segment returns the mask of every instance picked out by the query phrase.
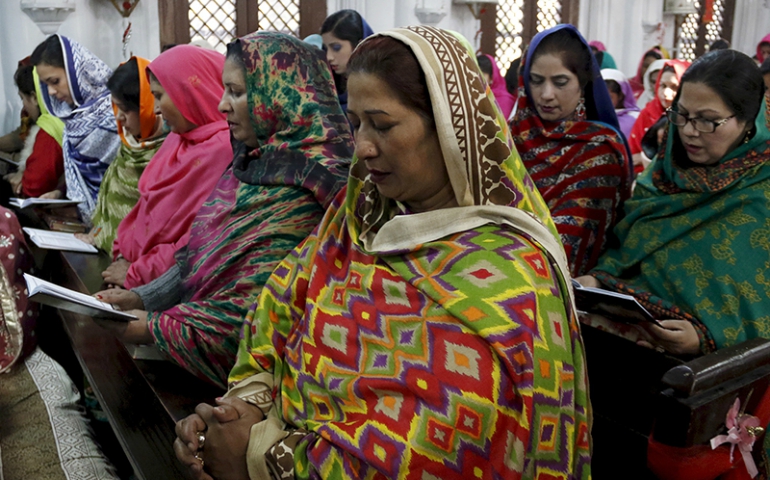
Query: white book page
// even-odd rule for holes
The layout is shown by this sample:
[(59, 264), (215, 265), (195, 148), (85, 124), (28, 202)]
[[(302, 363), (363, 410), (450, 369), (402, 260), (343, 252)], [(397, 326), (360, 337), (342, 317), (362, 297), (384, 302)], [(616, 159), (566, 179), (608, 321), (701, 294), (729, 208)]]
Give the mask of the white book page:
[(95, 252), (99, 251), (95, 247), (84, 242), (76, 238), (74, 233), (58, 232), (29, 228), (25, 226), (23, 229), (30, 237), (34, 243), (43, 248), (48, 248), (91, 252)]
[(28, 286), (29, 296), (39, 293), (52, 295), (65, 299), (70, 299), (79, 303), (88, 305), (100, 309), (114, 311), (115, 309), (112, 305), (101, 301), (92, 296), (80, 293), (70, 289), (65, 288), (25, 273), (24, 276)]
[(16, 206), (20, 208), (26, 208), (30, 206), (37, 205), (74, 205), (81, 202), (65, 199), (52, 199), (30, 198), (23, 199), (14, 197), (9, 199), (10, 204)]

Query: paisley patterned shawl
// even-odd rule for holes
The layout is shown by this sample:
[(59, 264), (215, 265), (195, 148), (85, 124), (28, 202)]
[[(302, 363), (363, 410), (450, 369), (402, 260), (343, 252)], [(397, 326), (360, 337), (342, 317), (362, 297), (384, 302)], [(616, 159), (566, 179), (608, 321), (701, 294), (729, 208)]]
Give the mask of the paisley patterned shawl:
[(661, 318), (688, 319), (701, 329), (703, 353), (758, 337), (770, 338), (770, 317), (766, 308), (770, 297), (770, 201), (770, 129), (766, 101), (755, 122), (756, 133), (749, 143), (741, 145), (714, 166), (680, 167), (687, 154), (674, 146), (679, 140), (676, 126), (670, 125), (658, 159), (638, 178), (634, 196), (626, 205), (626, 217), (615, 228), (621, 247), (607, 251), (593, 273), (610, 289), (632, 293)]
[(586, 272), (595, 265), (604, 249), (622, 203), (630, 194), (631, 161), (623, 138), (619, 131), (617, 118), (595, 58), (591, 54), (592, 78), (585, 88), (585, 102), (588, 118), (584, 121), (567, 120), (559, 122), (546, 122), (541, 119), (532, 100), (529, 86), (532, 58), (540, 42), (549, 35), (561, 30), (568, 30), (574, 33), (585, 49), (591, 50), (580, 34), (572, 25), (559, 25), (535, 36), (522, 63), (517, 107), (511, 127), (515, 144), (528, 171), (548, 205), (565, 249), (572, 274), (578, 276)]
[[(338, 196), (316, 231), (276, 268), (246, 320), (229, 393), (269, 408), (272, 387), (278, 414), (293, 432), (266, 452), (265, 461), (301, 478), (448, 478), (479, 475), (529, 479), (546, 472), (558, 479), (590, 478), (590, 418), (582, 344), (566, 285), (566, 262), (547, 208), (525, 171), (508, 134), (507, 125), (470, 52), (454, 36), (442, 30), (421, 26), (382, 33), (402, 41), (413, 51), (426, 75), (442, 151), (460, 207), (417, 214), (404, 213), (404, 207), (380, 196), (361, 162), (354, 164), (345, 195)], [(262, 457), (251, 450), (248, 467), (255, 473)]]
[(78, 207), (84, 220), (90, 222), (95, 207), (99, 189), (104, 173), (117, 154), (120, 144), (120, 139), (117, 133), (109, 92), (105, 84), (113, 72), (107, 65), (80, 44), (62, 35), (57, 35), (61, 43), (66, 75), (74, 105), (70, 105), (49, 95), (47, 87), (41, 83), (41, 91), (45, 106), (50, 113), (64, 121), (65, 125), (62, 146), (64, 155), (65, 175), (68, 199), (83, 201)]
[(188, 246), (178, 252), (176, 258), (183, 280), (183, 303), (165, 311), (151, 314), (150, 323), (156, 343), (179, 363), (202, 378), (224, 387), (235, 358), (241, 326), (248, 309), (274, 269), (320, 222), (326, 209), (345, 184), (353, 151), (353, 139), (337, 99), (331, 74), (322, 52), (284, 34), (269, 32), (258, 32), (239, 39), (246, 71), (246, 87), (252, 124), (259, 142), (259, 147), (249, 152), (243, 143), (236, 146), (233, 167), (228, 169), (193, 221)]

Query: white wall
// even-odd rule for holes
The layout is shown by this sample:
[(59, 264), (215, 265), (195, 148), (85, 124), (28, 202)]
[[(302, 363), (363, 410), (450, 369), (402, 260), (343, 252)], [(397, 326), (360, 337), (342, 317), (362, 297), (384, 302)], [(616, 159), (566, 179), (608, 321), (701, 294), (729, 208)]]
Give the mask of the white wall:
[[(581, 0), (579, 28), (588, 40), (602, 40), (620, 68), (628, 77), (635, 76), (641, 57), (646, 50), (659, 43), (670, 49), (674, 46), (674, 32), (673, 15), (663, 15), (663, 0)], [(736, 8), (732, 44), (733, 48), (751, 55), (755, 55), (757, 43), (770, 31), (770, 0), (736, 0)], [(645, 32), (644, 24), (654, 27), (658, 22), (663, 22), (663, 31)]]
[[(21, 104), (13, 79), (18, 60), (30, 55), (36, 46), (46, 38), (37, 26), (20, 8), (20, 0), (0, 0), (0, 120), (0, 133), (4, 133), (18, 126), (18, 121)], [(113, 68), (125, 60), (122, 51), (122, 35), (127, 23), (108, 1), (100, 0), (76, 0), (76, 9), (61, 26), (58, 32), (81, 43)], [(129, 19), (132, 23), (133, 34), (128, 48), (136, 55), (153, 58), (159, 54), (159, 25), (157, 0), (141, 0)]]
[(750, 55), (756, 54), (756, 47), (763, 37), (770, 32), (770, 2), (763, 0), (737, 0), (735, 16), (735, 25), (733, 33), (733, 40), (732, 44), (734, 48)]

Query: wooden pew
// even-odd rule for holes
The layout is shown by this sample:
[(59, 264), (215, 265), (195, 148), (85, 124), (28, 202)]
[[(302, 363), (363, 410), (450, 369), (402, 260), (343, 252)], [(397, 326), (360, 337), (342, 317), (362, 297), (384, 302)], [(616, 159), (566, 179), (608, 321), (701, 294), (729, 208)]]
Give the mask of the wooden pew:
[[(169, 361), (152, 361), (134, 360), (120, 341), (111, 333), (100, 327), (89, 317), (65, 311), (58, 311), (65, 331), (78, 362), (89, 382), (137, 478), (144, 479), (163, 479), (184, 478), (182, 467), (175, 458), (173, 447), (175, 422), (193, 412), (196, 405), (202, 402), (212, 403), (214, 398), (223, 394), (222, 390), (206, 383)], [(93, 293), (103, 288), (101, 273), (111, 262), (107, 254), (89, 254), (47, 251), (44, 265), (50, 273), (53, 282), (83, 293)], [(33, 213), (25, 212), (20, 218), (28, 225), (43, 228)]]
[[(586, 351), (590, 392), (594, 413), (593, 438), (594, 442), (593, 479), (598, 480), (619, 478), (630, 479), (652, 479), (657, 478), (648, 468), (648, 443), (651, 433), (657, 442), (673, 447), (684, 448), (705, 444), (716, 435), (723, 433), (726, 414), (737, 396), (743, 402), (749, 399), (746, 412), (755, 412), (763, 394), (770, 384), (770, 340), (756, 339), (687, 362), (634, 344), (624, 339), (586, 325), (581, 325)], [(761, 440), (754, 447), (757, 454), (761, 449)]]

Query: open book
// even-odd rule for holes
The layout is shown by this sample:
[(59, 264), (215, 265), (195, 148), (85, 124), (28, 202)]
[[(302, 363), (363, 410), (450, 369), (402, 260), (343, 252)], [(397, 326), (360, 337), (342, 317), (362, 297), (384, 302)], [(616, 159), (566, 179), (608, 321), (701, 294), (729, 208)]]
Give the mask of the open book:
[(629, 323), (651, 322), (661, 326), (648, 310), (643, 307), (633, 296), (602, 289), (582, 286), (573, 278), (572, 283), (574, 290), (578, 309), (585, 312), (603, 315), (612, 320)]
[(65, 310), (93, 317), (119, 321), (128, 321), (137, 320), (136, 316), (117, 310), (111, 305), (100, 301), (94, 297), (56, 285), (25, 273), (24, 277), (27, 284), (30, 300), (46, 305)]
[(38, 247), (45, 249), (59, 250), (88, 253), (98, 253), (98, 249), (92, 245), (90, 245), (76, 238), (73, 233), (59, 232), (23, 227), (23, 231), (29, 235), (31, 241), (35, 243)]
[(16, 167), (19, 167), (20, 163), (16, 160), (15, 159), (13, 154), (5, 152), (0, 151), (0, 160), (9, 164)]
[(23, 199), (14, 197), (9, 199), (9, 204), (17, 208), (22, 209), (34, 206), (53, 208), (76, 205), (82, 202), (79, 201), (64, 199), (52, 199), (30, 198)]

